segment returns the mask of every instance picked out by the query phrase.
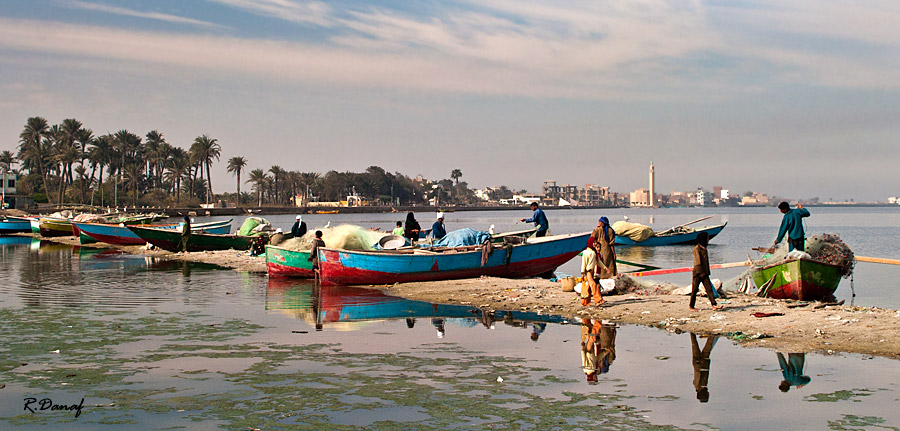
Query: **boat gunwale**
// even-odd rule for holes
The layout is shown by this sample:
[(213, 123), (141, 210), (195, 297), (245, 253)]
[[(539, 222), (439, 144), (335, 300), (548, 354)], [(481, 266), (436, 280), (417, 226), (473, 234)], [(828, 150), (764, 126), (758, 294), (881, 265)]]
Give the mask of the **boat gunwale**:
[[(383, 255), (410, 255), (427, 256), (444, 255), (445, 251), (448, 254), (481, 253), (481, 245), (472, 245), (468, 246), (450, 247), (434, 249), (429, 248), (415, 249), (406, 249), (401, 252), (396, 252), (399, 250), (351, 250), (327, 247), (323, 247), (318, 250), (322, 251), (347, 252), (358, 254), (366, 254), (374, 256)], [(590, 231), (581, 233), (563, 234), (537, 238), (529, 238), (532, 242), (526, 242), (519, 244), (512, 244), (513, 248), (530, 245), (539, 245), (550, 241), (563, 240), (585, 235), (590, 235)], [(415, 251), (425, 251), (430, 253), (424, 253), (416, 254)]]
[(841, 267), (835, 264), (824, 262), (819, 261), (814, 259), (803, 257), (799, 257), (797, 258), (790, 258), (780, 262), (767, 265), (761, 267), (755, 266), (751, 268), (752, 270), (761, 271), (773, 268), (779, 266), (788, 264), (799, 261), (803, 262), (803, 261), (816, 264), (833, 267), (833, 268), (840, 269)]

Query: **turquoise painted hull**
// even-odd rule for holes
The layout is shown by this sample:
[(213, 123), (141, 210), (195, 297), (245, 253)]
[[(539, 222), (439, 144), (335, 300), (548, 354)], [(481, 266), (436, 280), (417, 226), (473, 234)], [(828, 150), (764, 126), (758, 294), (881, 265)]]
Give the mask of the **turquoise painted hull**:
[(720, 225), (695, 229), (693, 232), (685, 233), (681, 233), (662, 236), (655, 236), (651, 237), (646, 240), (638, 242), (626, 237), (617, 235), (615, 238), (615, 245), (655, 246), (676, 245), (688, 245), (697, 243), (697, 237), (700, 232), (707, 232), (710, 240), (721, 232), (728, 223)]

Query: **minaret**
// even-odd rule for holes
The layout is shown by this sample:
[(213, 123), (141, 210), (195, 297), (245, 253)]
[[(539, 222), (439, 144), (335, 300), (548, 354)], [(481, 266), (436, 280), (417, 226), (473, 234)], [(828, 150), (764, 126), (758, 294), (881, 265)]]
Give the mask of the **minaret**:
[(653, 162), (651, 161), (649, 172), (649, 206), (655, 206), (655, 172)]

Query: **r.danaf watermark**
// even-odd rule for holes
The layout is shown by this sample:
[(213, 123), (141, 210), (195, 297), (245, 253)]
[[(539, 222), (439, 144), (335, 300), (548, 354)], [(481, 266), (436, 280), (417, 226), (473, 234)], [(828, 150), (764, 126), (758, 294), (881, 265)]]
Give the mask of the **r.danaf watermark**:
[(65, 404), (56, 404), (49, 398), (38, 399), (33, 397), (24, 398), (24, 410), (33, 413), (44, 411), (75, 411), (75, 417), (77, 418), (81, 415), (84, 404), (84, 398), (81, 399), (80, 403), (67, 405)]

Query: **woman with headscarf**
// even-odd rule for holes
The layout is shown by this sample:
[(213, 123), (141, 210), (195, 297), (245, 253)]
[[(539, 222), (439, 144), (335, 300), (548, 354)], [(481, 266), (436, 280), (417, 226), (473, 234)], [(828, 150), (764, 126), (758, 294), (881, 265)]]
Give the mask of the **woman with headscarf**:
[(616, 259), (616, 255), (614, 247), (615, 231), (611, 228), (608, 218), (604, 216), (599, 218), (598, 225), (593, 231), (591, 235), (595, 241), (595, 248), (599, 255), (599, 264), (600, 270), (599, 279), (605, 279), (614, 278), (617, 274)]
[(713, 288), (710, 279), (710, 272), (707, 247), (708, 243), (708, 236), (707, 232), (700, 232), (697, 237), (697, 245), (693, 248), (694, 267), (692, 273), (692, 287), (690, 299), (689, 309), (693, 311), (698, 311), (695, 307), (697, 293), (699, 289), (699, 284), (703, 284), (712, 307), (715, 311), (721, 309), (717, 304), (714, 297)]
[(581, 276), (582, 276), (581, 301), (581, 306), (586, 306), (590, 305), (592, 295), (596, 305), (598, 306), (604, 303), (600, 290), (600, 286), (596, 279), (599, 275), (600, 270), (599, 257), (595, 250), (596, 242), (594, 237), (590, 237), (587, 242), (586, 247), (582, 253)]
[(405, 226), (405, 237), (409, 239), (410, 243), (415, 244), (419, 238), (419, 234), (421, 230), (419, 223), (415, 219), (413, 212), (409, 212), (406, 219)]

